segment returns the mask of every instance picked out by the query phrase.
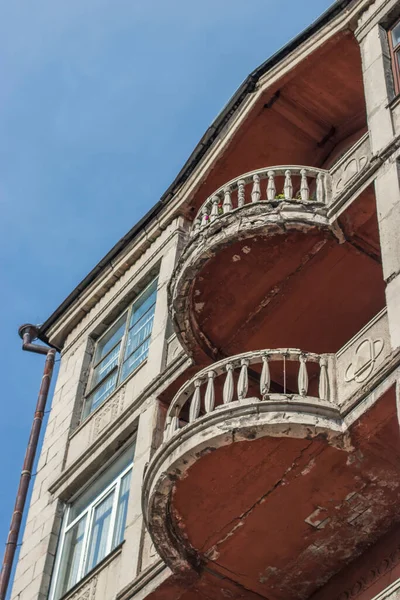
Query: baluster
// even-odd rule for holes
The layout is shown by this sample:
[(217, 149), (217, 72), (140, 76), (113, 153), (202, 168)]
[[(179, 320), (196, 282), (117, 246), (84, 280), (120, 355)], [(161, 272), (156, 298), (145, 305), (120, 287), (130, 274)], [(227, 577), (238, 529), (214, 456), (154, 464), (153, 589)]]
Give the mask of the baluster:
[(200, 231), (202, 222), (201, 217), (197, 217), (194, 222), (192, 230), (191, 235), (194, 235)]
[(227, 373), (223, 389), (223, 403), (226, 404), (230, 403), (232, 401), (234, 392), (233, 371), (233, 366), (230, 362), (226, 366)]
[(241, 369), (238, 382), (237, 391), (239, 400), (243, 400), (247, 396), (248, 386), (248, 367), (249, 361), (246, 359), (241, 359)]
[(309, 188), (307, 178), (307, 173), (305, 169), (301, 169), (300, 173), (301, 175), (300, 196), (302, 201), (308, 201), (309, 199)]
[(244, 179), (240, 179), (238, 182), (238, 208), (242, 207), (245, 203), (245, 183), (246, 183)]
[(219, 213), (218, 207), (219, 201), (219, 197), (215, 195), (212, 199), (212, 206), (210, 216), (210, 221), (213, 221), (218, 217)]
[(200, 388), (202, 381), (197, 378), (194, 382), (195, 389), (190, 405), (189, 418), (189, 422), (195, 421), (198, 417), (200, 413), (201, 397)]
[(260, 393), (263, 398), (269, 393), (270, 385), (270, 379), (269, 358), (267, 354), (262, 356), (263, 365), (260, 380)]
[(306, 364), (306, 358), (303, 354), (299, 358), (300, 363), (298, 377), (298, 388), (300, 396), (306, 396), (308, 389), (308, 376)]
[(217, 374), (213, 371), (208, 371), (208, 381), (206, 390), (204, 403), (206, 412), (209, 413), (214, 410), (215, 399), (214, 378)]
[(165, 436), (166, 440), (169, 440), (178, 429), (179, 427), (179, 419), (177, 416), (173, 416), (171, 417), (170, 418), (170, 422), (165, 431)]
[(285, 201), (286, 200), (291, 200), (293, 196), (293, 187), (291, 177), (291, 171), (286, 169), (285, 173), (284, 192)]
[(286, 394), (286, 355), (287, 355), (285, 351), (283, 354), (283, 393)]
[(268, 202), (269, 201), (273, 201), (275, 199), (276, 193), (276, 189), (274, 175), (274, 171), (270, 170), (268, 172), (267, 197)]
[(251, 194), (251, 198), (252, 202), (257, 202), (259, 201), (261, 196), (260, 183), (260, 176), (256, 173), (253, 177), (253, 186)]
[(316, 198), (317, 202), (325, 203), (324, 202), (324, 183), (323, 174), (320, 172), (318, 172), (316, 180)]
[(207, 205), (204, 205), (202, 209), (202, 215), (201, 224), (203, 228), (209, 224), (209, 220), (208, 209)]
[(227, 186), (224, 190), (224, 195), (223, 210), (224, 214), (229, 212), (232, 211), (233, 205), (232, 206), (231, 192), (231, 188)]
[(319, 398), (323, 400), (329, 401), (329, 383), (327, 367), (327, 358), (324, 356), (320, 356), (320, 368), (319, 391)]
[(169, 437), (169, 431), (170, 427), (171, 419), (170, 417), (167, 417), (164, 428), (163, 440), (166, 441), (168, 441)]

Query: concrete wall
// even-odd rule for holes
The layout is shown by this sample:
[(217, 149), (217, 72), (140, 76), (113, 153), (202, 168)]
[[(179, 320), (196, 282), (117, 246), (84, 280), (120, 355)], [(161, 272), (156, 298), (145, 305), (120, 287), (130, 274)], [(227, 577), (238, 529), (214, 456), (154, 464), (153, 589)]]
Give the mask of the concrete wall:
[[(90, 587), (89, 598), (109, 598), (135, 578), (141, 563), (141, 551), (143, 544), (143, 524), (141, 512), (141, 484), (144, 468), (149, 459), (154, 436), (157, 429), (157, 407), (156, 392), (168, 375), (166, 350), (167, 304), (167, 286), (178, 255), (182, 236), (181, 221), (177, 218), (155, 242), (92, 309), (67, 338), (61, 358), (60, 368), (38, 466), (12, 594), (12, 599), (27, 600), (47, 597), (54, 562), (64, 503), (94, 473), (111, 457), (118, 446), (132, 435), (137, 437), (126, 530), (126, 540), (120, 552), (96, 575), (83, 583), (82, 593), (71, 597), (86, 597), (85, 593)], [(117, 312), (121, 297), (129, 297), (147, 274), (158, 269), (157, 297), (152, 337), (147, 360), (119, 386), (103, 404), (81, 423), (80, 416), (92, 355), (93, 344), (91, 337), (105, 318)], [(174, 367), (174, 360), (178, 359), (182, 352), (174, 346), (174, 357), (169, 352), (169, 368)], [(146, 567), (149, 549), (146, 541)]]
[(381, 0), (373, 3), (360, 16), (355, 34), (360, 44), (368, 124), (372, 153), (382, 164), (375, 178), (375, 188), (384, 277), (387, 286), (386, 292), (390, 331), (393, 349), (400, 346), (400, 192), (397, 140), (399, 132), (399, 108), (396, 102), (386, 28), (392, 24), (394, 19), (400, 16), (399, 3), (393, 0), (389, 2)]

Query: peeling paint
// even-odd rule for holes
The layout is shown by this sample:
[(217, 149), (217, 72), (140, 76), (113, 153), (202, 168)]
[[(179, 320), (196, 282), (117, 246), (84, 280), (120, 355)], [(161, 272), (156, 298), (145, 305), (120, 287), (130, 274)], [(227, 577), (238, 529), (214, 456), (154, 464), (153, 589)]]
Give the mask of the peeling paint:
[(310, 473), (313, 468), (314, 468), (316, 463), (315, 464), (315, 459), (312, 459), (308, 464), (301, 472), (302, 475), (306, 475)]

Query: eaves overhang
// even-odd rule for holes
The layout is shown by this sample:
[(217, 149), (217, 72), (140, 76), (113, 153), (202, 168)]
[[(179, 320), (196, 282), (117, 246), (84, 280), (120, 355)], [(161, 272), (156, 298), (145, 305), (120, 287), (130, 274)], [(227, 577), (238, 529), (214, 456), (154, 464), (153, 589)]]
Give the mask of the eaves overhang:
[(50, 330), (58, 320), (96, 279), (136, 237), (164, 208), (188, 179), (217, 137), (248, 96), (254, 92), (257, 82), (270, 70), (285, 58), (299, 46), (319, 31), (347, 8), (355, 0), (338, 0), (330, 7), (314, 22), (248, 75), (226, 105), (207, 130), (174, 180), (158, 201), (114, 246), (76, 287), (39, 328), (39, 339), (46, 343), (50, 343), (48, 336)]

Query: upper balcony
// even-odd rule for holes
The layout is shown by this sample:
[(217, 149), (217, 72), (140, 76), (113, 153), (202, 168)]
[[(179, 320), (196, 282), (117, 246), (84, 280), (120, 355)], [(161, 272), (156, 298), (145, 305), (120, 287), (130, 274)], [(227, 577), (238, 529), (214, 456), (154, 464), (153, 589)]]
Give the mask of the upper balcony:
[[(266, 347), (313, 347), (319, 352), (335, 352), (385, 305), (377, 221), (373, 187), (369, 184), (375, 168), (371, 155), (368, 134), (361, 137), (329, 170), (305, 166), (288, 165), (263, 168), (238, 176), (216, 190), (199, 207), (185, 248), (170, 283), (170, 310), (175, 329), (183, 346), (200, 363), (207, 363), (206, 355), (213, 360), (248, 350)], [(335, 213), (340, 209), (341, 213), (338, 219)]]
[[(371, 164), (371, 150), (368, 132), (366, 133), (329, 170), (297, 165), (273, 166), (260, 169), (239, 176), (222, 186), (206, 199), (198, 211), (191, 229), (191, 236), (196, 235), (222, 216), (250, 204), (262, 202), (264, 211), (268, 211), (277, 202), (289, 201), (292, 205), (297, 203), (311, 207), (317, 212), (317, 207), (323, 207), (331, 213), (333, 208), (351, 195), (369, 176), (373, 168)], [(227, 226), (221, 221), (221, 227)]]
[(386, 312), (382, 311), (337, 353), (317, 354), (290, 348), (247, 352), (219, 361), (200, 371), (177, 392), (168, 409), (162, 443), (149, 464), (143, 484), (143, 513), (157, 551), (176, 574), (201, 577), (210, 572), (228, 576), (240, 586), (259, 597), (280, 600), (307, 598), (345, 565), (350, 556), (354, 558), (386, 531), (396, 516), (400, 493), (399, 477), (400, 449), (394, 384), (400, 356), (391, 352)]

